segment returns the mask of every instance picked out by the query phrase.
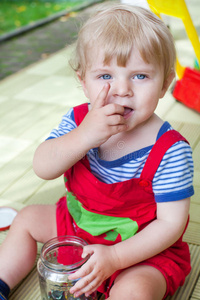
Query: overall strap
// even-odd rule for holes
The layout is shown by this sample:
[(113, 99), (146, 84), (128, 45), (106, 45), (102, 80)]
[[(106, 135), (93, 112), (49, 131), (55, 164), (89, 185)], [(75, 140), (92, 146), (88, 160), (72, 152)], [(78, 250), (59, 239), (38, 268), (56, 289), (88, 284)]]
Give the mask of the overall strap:
[(77, 126), (81, 124), (79, 123), (81, 123), (88, 112), (88, 103), (85, 103), (74, 107), (73, 109), (74, 111), (74, 115), (75, 121), (77, 125)]
[(161, 162), (163, 157), (168, 149), (174, 144), (177, 142), (182, 141), (188, 142), (180, 133), (174, 130), (170, 130), (166, 132), (156, 141), (147, 159), (144, 167), (140, 177), (142, 179), (146, 179), (152, 181), (157, 170)]
[[(83, 104), (76, 106), (73, 108), (74, 112), (74, 117), (76, 125), (79, 126), (85, 117), (88, 112), (88, 103), (83, 103)], [(85, 155), (81, 161), (88, 170), (90, 170), (90, 165), (89, 161), (87, 157), (87, 155)]]

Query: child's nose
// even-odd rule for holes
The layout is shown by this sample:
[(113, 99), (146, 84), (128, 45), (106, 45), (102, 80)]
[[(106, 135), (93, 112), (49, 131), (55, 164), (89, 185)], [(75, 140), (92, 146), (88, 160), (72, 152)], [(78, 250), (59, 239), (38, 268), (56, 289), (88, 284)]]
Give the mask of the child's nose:
[(129, 81), (123, 80), (119, 80), (114, 82), (111, 84), (111, 91), (113, 96), (128, 97), (134, 96), (133, 95), (133, 91)]

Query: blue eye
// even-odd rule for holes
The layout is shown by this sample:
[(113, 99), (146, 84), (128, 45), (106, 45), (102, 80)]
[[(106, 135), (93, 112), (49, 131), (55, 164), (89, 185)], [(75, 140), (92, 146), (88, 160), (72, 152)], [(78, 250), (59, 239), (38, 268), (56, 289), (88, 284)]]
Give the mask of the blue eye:
[(111, 75), (107, 74), (105, 74), (100, 77), (101, 78), (105, 80), (107, 80), (111, 79)]
[(138, 74), (134, 77), (138, 79), (139, 79), (139, 80), (147, 78), (145, 77), (147, 76), (142, 74)]

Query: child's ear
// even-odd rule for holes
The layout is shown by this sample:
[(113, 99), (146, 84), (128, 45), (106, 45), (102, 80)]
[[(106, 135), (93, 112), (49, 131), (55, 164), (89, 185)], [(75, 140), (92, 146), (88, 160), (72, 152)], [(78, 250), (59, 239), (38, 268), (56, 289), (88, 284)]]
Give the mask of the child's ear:
[[(76, 71), (77, 76), (80, 82), (82, 81), (82, 77), (80, 71)], [(82, 83), (81, 82), (81, 84), (82, 84)]]
[(80, 71), (77, 71), (76, 73), (79, 80), (83, 89), (85, 95), (88, 99), (88, 94), (86, 86), (85, 81), (82, 77)]
[(175, 77), (175, 72), (173, 69), (165, 80), (163, 84), (163, 89), (162, 87), (160, 98), (163, 98), (169, 87)]

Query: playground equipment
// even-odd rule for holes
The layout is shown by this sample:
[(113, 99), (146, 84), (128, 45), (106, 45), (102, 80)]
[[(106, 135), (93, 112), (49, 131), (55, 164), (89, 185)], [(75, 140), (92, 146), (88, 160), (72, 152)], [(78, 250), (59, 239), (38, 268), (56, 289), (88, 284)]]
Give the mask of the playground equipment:
[[(161, 18), (161, 14), (163, 14), (179, 18), (182, 20), (186, 30), (186, 32), (192, 44), (197, 60), (196, 64), (199, 65), (200, 63), (200, 44), (198, 35), (191, 18), (184, 0), (169, 0), (165, 1), (161, 0), (147, 0), (150, 8), (155, 14)], [(182, 66), (177, 57), (176, 65), (176, 69), (179, 79), (176, 83), (173, 93), (175, 99), (183, 103), (187, 106), (199, 112), (200, 112), (200, 71), (187, 67)]]

